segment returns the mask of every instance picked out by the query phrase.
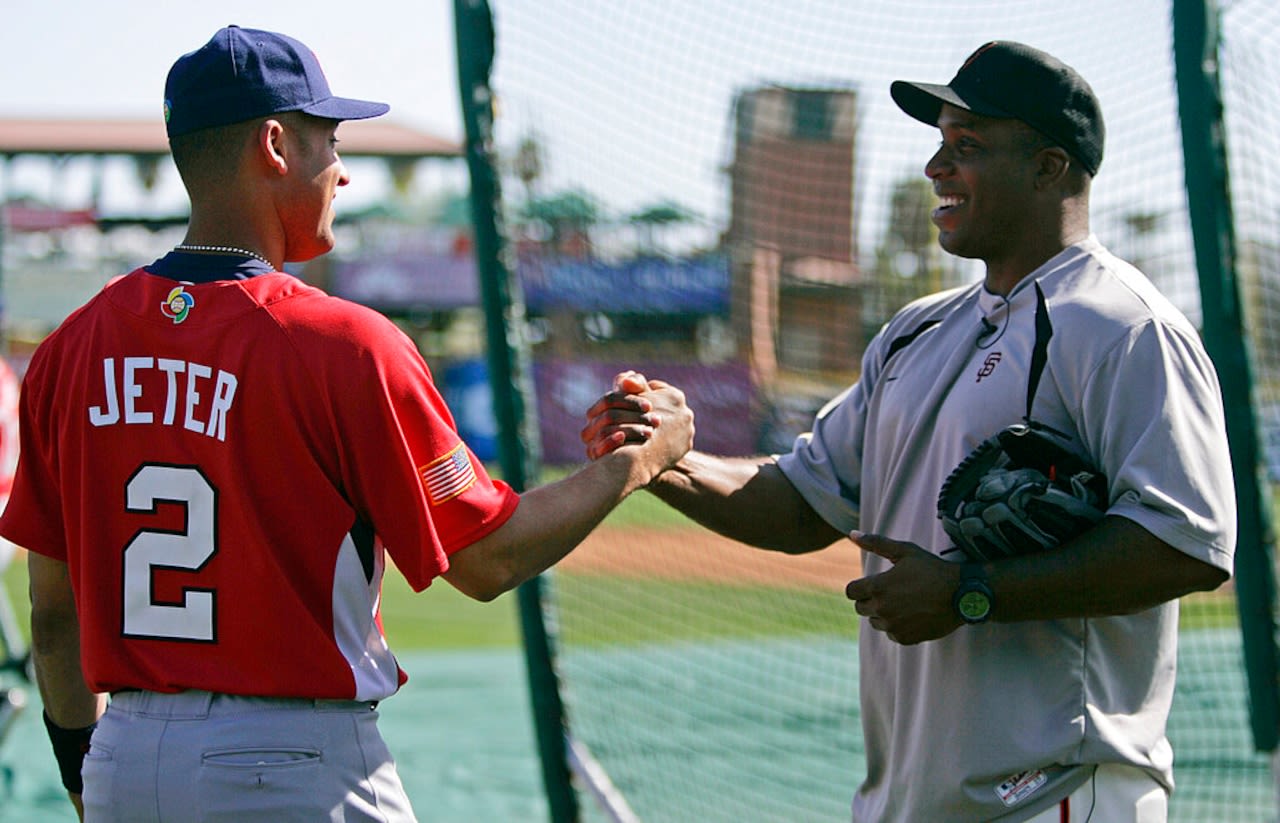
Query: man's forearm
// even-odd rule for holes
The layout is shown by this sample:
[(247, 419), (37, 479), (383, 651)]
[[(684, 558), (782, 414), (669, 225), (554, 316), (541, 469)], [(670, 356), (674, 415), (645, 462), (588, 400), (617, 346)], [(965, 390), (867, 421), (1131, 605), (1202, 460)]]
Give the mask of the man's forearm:
[(1096, 617), (1135, 613), (1194, 592), (1214, 589), (1228, 578), (1225, 572), (1167, 545), (1134, 522), (1122, 517), (1110, 516), (1076, 540), (1058, 550), (1004, 560), (988, 567), (997, 605), (991, 617), (999, 622), (1077, 617)]
[[(1057, 548), (981, 564), (993, 598), (989, 617), (998, 623), (1106, 617), (1138, 613), (1195, 591), (1212, 590), (1226, 580), (1226, 572), (1164, 543), (1135, 522), (1112, 515), (1077, 538)], [(953, 599), (961, 580), (962, 564), (948, 561), (914, 543), (858, 532), (851, 536), (859, 547), (888, 561), (892, 567), (851, 581), (845, 589), (858, 614), (868, 619), (871, 628), (883, 632), (893, 641), (908, 645), (941, 638), (963, 625)]]
[(66, 563), (30, 552), (28, 562), (31, 605), (31, 655), (37, 683), (44, 707), (45, 722), (62, 781), (79, 816), (83, 818), (81, 767), (95, 724), (105, 709), (105, 695), (94, 694), (86, 684), (81, 665), (79, 623)]
[(80, 663), (78, 630), (69, 635), (64, 633), (49, 637), (36, 628), (37, 622), (33, 621), (32, 660), (39, 690), (45, 711), (56, 724), (64, 728), (83, 728), (96, 722), (105, 707), (105, 698), (91, 691), (85, 683)]
[(675, 467), (662, 474), (648, 489), (655, 495), (699, 524), (719, 534), (756, 547), (792, 553), (803, 553), (823, 548), (844, 537), (820, 517), (796, 490), (770, 457), (729, 458), (691, 451)]
[(600, 522), (630, 494), (651, 482), (664, 467), (642, 457), (647, 445), (627, 447), (606, 455), (560, 481), (525, 492), (512, 516), (499, 528), (452, 556), (450, 570), (443, 575), (447, 581), (469, 596), (482, 601), (490, 600), (547, 570), (581, 543)]
[(45, 710), (54, 723), (63, 728), (83, 728), (95, 722), (105, 708), (105, 697), (93, 693), (86, 684), (81, 667), (79, 621), (65, 563), (30, 552), (28, 562), (31, 605), (31, 654), (38, 687)]

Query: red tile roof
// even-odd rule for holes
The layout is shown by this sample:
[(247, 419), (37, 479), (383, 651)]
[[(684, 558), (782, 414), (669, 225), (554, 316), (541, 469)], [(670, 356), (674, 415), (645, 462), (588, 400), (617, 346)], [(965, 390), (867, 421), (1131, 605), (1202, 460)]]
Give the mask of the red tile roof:
[[(168, 145), (163, 125), (158, 119), (0, 119), (0, 154), (97, 154), (168, 155)], [(384, 119), (345, 122), (341, 128), (341, 153), (346, 156), (414, 157), (457, 157), (463, 151), (458, 143)]]

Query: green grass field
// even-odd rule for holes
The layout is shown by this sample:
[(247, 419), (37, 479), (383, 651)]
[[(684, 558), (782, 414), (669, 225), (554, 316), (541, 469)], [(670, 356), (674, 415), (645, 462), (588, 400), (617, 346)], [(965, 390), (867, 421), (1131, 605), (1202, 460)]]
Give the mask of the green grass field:
[[(507, 594), (490, 603), (481, 603), (464, 596), (444, 581), (437, 581), (422, 593), (414, 593), (399, 574), (391, 569), (384, 580), (382, 612), (385, 630), (392, 648), (398, 651), (471, 649), (518, 646), (521, 641), (514, 593)], [(645, 524), (673, 528), (688, 527), (689, 521), (649, 495), (634, 495), (613, 513), (607, 522), (611, 525)], [(23, 631), (29, 631), (26, 564), (20, 559), (9, 564), (1, 576)]]
[[(782, 591), (761, 587), (649, 579), (621, 579), (599, 576), (564, 575), (560, 585), (575, 588), (577, 602), (598, 605), (574, 619), (593, 623), (591, 634), (597, 643), (627, 643), (704, 637), (713, 632), (725, 637), (804, 634), (818, 627), (839, 636), (856, 637), (856, 622), (832, 615), (830, 595), (815, 592)], [(384, 580), (382, 612), (385, 632), (393, 649), (403, 651), (497, 648), (517, 646), (521, 642), (515, 594), (509, 593), (488, 604), (471, 600), (443, 581), (437, 581), (425, 591), (415, 594), (400, 575), (391, 569)], [(607, 527), (642, 524), (648, 528), (689, 529), (690, 539), (696, 539), (697, 527), (648, 495), (635, 495), (608, 519)], [(1233, 598), (1224, 592), (1192, 595), (1182, 601), (1181, 624), (1184, 629), (1233, 627), (1239, 624)], [(2, 579), (24, 632), (28, 630), (26, 564), (18, 560), (5, 569)], [(657, 604), (679, 604), (682, 611), (699, 617), (683, 623), (668, 620), (660, 625), (643, 617)], [(733, 606), (754, 592), (769, 608), (744, 612)]]
[(648, 643), (669, 643), (696, 640), (729, 640), (741, 638), (794, 637), (816, 634), (856, 639), (857, 617), (843, 599), (827, 592), (754, 586), (648, 579), (626, 579), (596, 575), (589, 576), (557, 574), (554, 585), (575, 608), (559, 617), (561, 635), (580, 644), (592, 646), (617, 646)]
[(25, 636), (29, 636), (29, 603), (27, 591), (27, 578), (25, 559), (19, 558), (9, 564), (0, 576), (0, 580), (13, 608), (18, 622)]
[(384, 629), (393, 650), (407, 651), (507, 647), (517, 645), (520, 641), (516, 610), (516, 598), (512, 592), (488, 604), (470, 599), (442, 580), (438, 580), (422, 593), (414, 593), (399, 574), (392, 570), (384, 577), (382, 613)]
[[(515, 609), (515, 596), (509, 593), (490, 603), (481, 603), (468, 598), (443, 581), (438, 581), (422, 593), (414, 593), (400, 575), (393, 570), (386, 575), (383, 591), (383, 614), (384, 628), (392, 648), (398, 651), (440, 650), (509, 647), (517, 645), (520, 641)], [(23, 631), (29, 633), (26, 563), (19, 560), (10, 564), (3, 574), (3, 581)]]

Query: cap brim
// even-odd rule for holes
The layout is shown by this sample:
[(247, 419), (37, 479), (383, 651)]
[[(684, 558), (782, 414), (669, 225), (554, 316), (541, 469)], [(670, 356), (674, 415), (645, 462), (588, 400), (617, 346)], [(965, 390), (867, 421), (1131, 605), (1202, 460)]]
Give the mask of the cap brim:
[(338, 97), (331, 97), (325, 100), (314, 103), (301, 109), (304, 113), (323, 118), (337, 120), (352, 120), (367, 119), (380, 116), (387, 113), (390, 108), (389, 104)]
[(968, 99), (962, 98), (951, 86), (903, 81), (894, 81), (890, 88), (891, 95), (896, 104), (906, 113), (915, 119), (932, 126), (937, 126), (942, 104), (947, 104), (982, 115), (996, 117), (1011, 117), (1008, 113), (983, 101), (971, 97)]

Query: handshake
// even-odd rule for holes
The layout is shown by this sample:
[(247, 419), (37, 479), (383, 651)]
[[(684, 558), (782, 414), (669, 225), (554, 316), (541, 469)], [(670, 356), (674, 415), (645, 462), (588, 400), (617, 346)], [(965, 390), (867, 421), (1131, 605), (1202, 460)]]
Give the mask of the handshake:
[(683, 391), (660, 380), (650, 380), (631, 370), (615, 376), (613, 389), (601, 397), (586, 413), (588, 422), (580, 434), (589, 460), (596, 460), (623, 447), (643, 449), (659, 461), (654, 476), (671, 467), (693, 447), (694, 413), (686, 404)]

